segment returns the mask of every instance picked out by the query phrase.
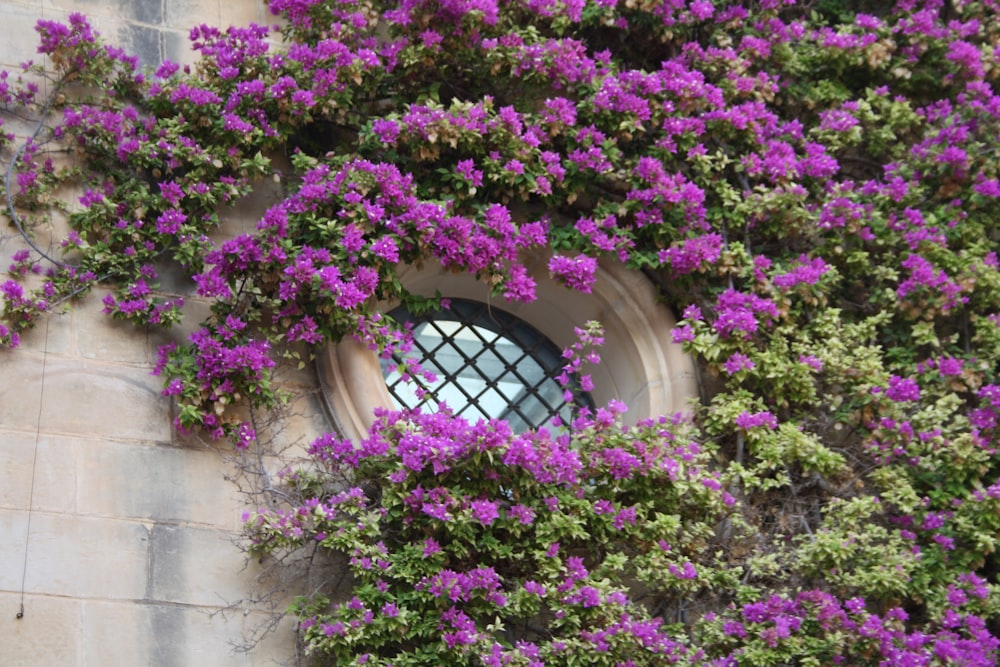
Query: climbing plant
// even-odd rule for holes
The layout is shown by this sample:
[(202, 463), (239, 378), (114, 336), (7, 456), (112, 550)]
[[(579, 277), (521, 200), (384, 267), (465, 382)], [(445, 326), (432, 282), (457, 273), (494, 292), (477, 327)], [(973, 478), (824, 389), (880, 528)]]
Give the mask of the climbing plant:
[[(620, 403), (601, 407), (560, 428), (514, 435), (503, 422), (468, 423), (448, 412), (383, 411), (363, 443), (326, 435), (310, 447), (310, 460), (285, 476), (287, 504), (247, 511), (248, 544), (261, 557), (301, 548), (344, 555), (353, 578), (348, 593), (320, 590), (293, 605), (307, 649), (333, 664), (506, 664), (991, 665), (998, 660), (1000, 541), (1000, 159), (1000, 8), (994, 0), (877, 2), (529, 0), (271, 0), (281, 28), (199, 26), (190, 32), (195, 64), (148, 70), (94, 32), (84, 17), (38, 22), (42, 61), (0, 76), (7, 218), (26, 238), (4, 281), (0, 343), (13, 348), (45, 314), (73, 305), (98, 283), (111, 286), (102, 306), (111, 317), (164, 328), (191, 316), (180, 298), (159, 289), (160, 273), (181, 270), (211, 310), (185, 344), (161, 347), (155, 370), (178, 409), (177, 425), (250, 447), (257, 437), (246, 415), (281, 402), (271, 372), (280, 357), (353, 336), (387, 357), (408, 351), (410, 336), (374, 307), (383, 298), (441, 307), (408, 294), (395, 276), (399, 264), (429, 261), (479, 277), (503, 300), (532, 300), (535, 286), (523, 260), (532, 250), (551, 249), (550, 273), (568, 289), (590, 291), (598, 258), (608, 258), (645, 273), (682, 320), (669, 335), (698, 361), (707, 395), (690, 411), (623, 427)], [(282, 194), (249, 232), (225, 239), (215, 234), (228, 207), (276, 185)], [(593, 326), (566, 355), (570, 372), (596, 360), (600, 331)], [(54, 250), (40, 240), (66, 228)]]

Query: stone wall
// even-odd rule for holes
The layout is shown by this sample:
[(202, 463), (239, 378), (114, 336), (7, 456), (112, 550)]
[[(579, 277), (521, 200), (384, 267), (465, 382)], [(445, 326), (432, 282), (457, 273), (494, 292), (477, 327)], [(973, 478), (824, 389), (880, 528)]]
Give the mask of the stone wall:
[[(233, 652), (268, 616), (245, 601), (258, 574), (237, 547), (241, 512), (247, 500), (228, 479), (234, 469), (227, 447), (176, 436), (172, 426), (172, 403), (159, 395), (160, 381), (150, 374), (157, 346), (186, 332), (148, 332), (112, 321), (101, 313), (99, 289), (67, 313), (48, 317), (14, 350), (0, 350), (0, 663), (6, 667), (58, 665), (192, 666), (265, 665), (293, 662), (294, 646), (287, 625), (248, 653)], [(73, 11), (88, 15), (97, 30), (150, 65), (164, 59), (191, 61), (186, 45), (187, 29), (196, 24), (230, 25), (269, 21), (262, 0), (17, 0), (0, 2), (0, 68), (13, 69), (36, 53), (34, 25), (38, 19), (63, 20)], [(311, 398), (292, 406), (300, 415), (280, 437), (285, 445), (326, 426)], [(264, 193), (229, 214), (221, 236), (240, 233), (275, 193)], [(17, 232), (0, 225), (0, 269), (5, 269), (13, 253), (25, 245)], [(290, 389), (305, 396), (314, 382), (311, 373), (285, 375)], [(190, 285), (175, 279), (169, 289), (190, 296)], [(196, 313), (206, 307), (193, 299), (188, 307)]]

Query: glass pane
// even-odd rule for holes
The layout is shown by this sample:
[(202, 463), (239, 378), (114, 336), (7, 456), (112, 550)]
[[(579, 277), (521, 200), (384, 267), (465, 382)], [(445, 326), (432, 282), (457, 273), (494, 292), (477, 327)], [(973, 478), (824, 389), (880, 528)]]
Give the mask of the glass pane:
[(575, 407), (593, 405), (588, 395), (581, 395), (573, 406), (564, 401), (562, 388), (554, 378), (561, 373), (561, 351), (543, 335), (525, 322), (499, 309), (472, 301), (454, 299), (450, 309), (417, 318), (401, 307), (388, 314), (399, 322), (413, 324), (415, 348), (413, 355), (425, 369), (438, 375), (434, 382), (420, 381), (428, 394), (423, 400), (417, 398), (417, 383), (403, 381), (397, 368), (399, 360), (383, 360), (383, 372), (388, 387), (395, 401), (402, 407), (432, 409), (443, 403), (467, 419), (490, 418), (506, 419), (517, 432), (553, 423), (556, 416), (568, 423)]

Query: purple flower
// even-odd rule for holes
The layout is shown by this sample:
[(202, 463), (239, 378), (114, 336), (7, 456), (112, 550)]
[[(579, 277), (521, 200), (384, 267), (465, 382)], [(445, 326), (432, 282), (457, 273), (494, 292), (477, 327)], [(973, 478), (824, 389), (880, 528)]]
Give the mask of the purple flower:
[(483, 181), (483, 172), (475, 168), (475, 162), (471, 159), (466, 159), (458, 162), (455, 169), (456, 173), (469, 183), (470, 186), (475, 187), (481, 186)]
[(723, 632), (728, 636), (743, 638), (747, 637), (747, 633), (742, 623), (734, 621), (729, 621), (723, 624)]
[(807, 365), (816, 372), (822, 371), (823, 367), (823, 361), (814, 355), (800, 355), (797, 362)]
[(530, 507), (518, 504), (511, 507), (508, 511), (508, 515), (512, 518), (516, 519), (521, 525), (530, 525), (533, 523), (535, 516), (534, 510)]
[(399, 135), (399, 125), (393, 120), (379, 119), (374, 121), (372, 128), (373, 133), (377, 136), (382, 143), (388, 145), (394, 145)]
[(910, 378), (905, 378), (893, 375), (890, 377), (888, 389), (886, 389), (886, 396), (891, 400), (898, 402), (918, 401), (920, 397), (920, 388), (916, 381)]
[(440, 552), (441, 548), (438, 542), (433, 538), (426, 538), (423, 543), (423, 557), (426, 558)]
[(616, 530), (622, 530), (626, 524), (635, 525), (637, 519), (635, 506), (623, 509), (613, 517), (612, 524)]
[(671, 332), (672, 339), (674, 343), (681, 343), (693, 341), (695, 337), (694, 331), (690, 325), (685, 324), (674, 328)]
[(552, 276), (568, 287), (584, 293), (590, 293), (596, 280), (597, 260), (591, 257), (580, 255), (570, 257), (555, 255), (549, 260), (548, 267)]
[(762, 411), (754, 413), (743, 411), (735, 418), (734, 422), (736, 426), (744, 430), (749, 430), (758, 427), (765, 427), (772, 430), (778, 427), (777, 420), (774, 415), (767, 411)]
[(729, 375), (733, 375), (743, 370), (750, 370), (755, 368), (755, 363), (742, 353), (733, 353), (723, 364), (723, 368)]
[(772, 300), (757, 295), (739, 292), (733, 289), (728, 289), (718, 297), (718, 314), (714, 327), (719, 334), (726, 337), (737, 335), (743, 338), (748, 338), (757, 331), (761, 323), (769, 323), (780, 315), (777, 307)]
[(933, 540), (945, 550), (948, 551), (954, 550), (955, 546), (955, 543), (953, 538), (938, 534), (933, 535)]
[(370, 246), (373, 253), (378, 257), (390, 263), (395, 263), (399, 261), (399, 251), (395, 239), (391, 237), (385, 236), (377, 239)]
[(668, 568), (671, 574), (680, 579), (690, 580), (697, 578), (697, 571), (694, 565), (689, 561), (684, 563), (683, 567), (679, 568), (674, 564), (670, 564)]
[(546, 594), (546, 590), (545, 586), (533, 581), (529, 580), (523, 584), (523, 589), (528, 593), (534, 595), (543, 596)]
[(7, 280), (0, 287), (0, 293), (2, 293), (5, 299), (16, 305), (19, 305), (25, 302), (23, 288), (20, 284), (12, 280)]
[(481, 525), (488, 526), (499, 517), (498, 506), (496, 502), (484, 500), (477, 500), (470, 503), (473, 516)]
[(714, 233), (710, 233), (683, 241), (667, 249), (659, 250), (658, 259), (662, 264), (669, 264), (675, 273), (681, 275), (688, 274), (699, 270), (718, 261), (724, 244), (721, 235)]
[(156, 227), (157, 231), (161, 234), (175, 234), (179, 232), (182, 226), (187, 220), (187, 216), (181, 211), (177, 209), (171, 209), (164, 212), (157, 218)]
[(800, 284), (814, 285), (831, 268), (821, 257), (809, 260), (804, 256), (798, 259), (799, 265), (785, 273), (777, 275), (773, 278), (773, 283), (778, 287), (785, 290), (789, 290)]
[(963, 362), (959, 359), (948, 357), (938, 360), (938, 370), (941, 376), (950, 376), (961, 375), (963, 367)]
[(977, 193), (985, 197), (996, 198), (1000, 198), (1000, 180), (994, 178), (992, 179), (984, 179), (980, 173), (977, 177), (977, 181), (973, 187), (973, 190)]

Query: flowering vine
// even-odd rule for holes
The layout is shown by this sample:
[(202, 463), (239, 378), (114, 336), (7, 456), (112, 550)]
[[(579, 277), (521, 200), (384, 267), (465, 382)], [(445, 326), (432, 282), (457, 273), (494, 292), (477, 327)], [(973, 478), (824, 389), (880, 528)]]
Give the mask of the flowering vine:
[[(38, 23), (43, 64), (0, 75), (6, 215), (26, 240), (9, 253), (9, 278), (1, 282), (0, 344), (14, 348), (39, 320), (106, 284), (105, 313), (141, 325), (169, 326), (192, 317), (191, 300), (212, 306), (187, 341), (161, 348), (155, 369), (178, 408), (177, 424), (251, 447), (256, 438), (247, 414), (281, 402), (272, 371), (283, 357), (352, 336), (387, 356), (408, 350), (408, 335), (375, 308), (386, 298), (437, 308), (407, 292), (395, 277), (398, 264), (436, 261), (448, 270), (473, 274), (506, 300), (532, 300), (536, 286), (524, 258), (543, 250), (550, 274), (570, 290), (592, 291), (599, 258), (645, 272), (681, 319), (669, 335), (698, 361), (705, 395), (689, 417), (667, 416), (624, 428), (619, 404), (600, 407), (559, 431), (513, 435), (503, 422), (469, 424), (446, 413), (384, 412), (361, 444), (324, 436), (311, 447), (311, 464), (288, 474), (289, 506), (248, 512), (247, 532), (257, 553), (313, 547), (346, 556), (355, 582), (343, 600), (326, 591), (296, 603), (300, 630), (312, 652), (355, 664), (940, 664), (994, 664), (997, 659), (1000, 366), (1000, 197), (997, 3), (992, 0), (889, 3), (671, 0), (662, 2), (474, 0), (271, 0), (283, 28), (196, 26), (189, 35), (198, 60), (188, 68), (167, 62), (149, 71), (94, 32), (84, 17)], [(274, 201), (245, 234), (220, 234), (227, 208), (268, 187)], [(161, 288), (161, 275), (179, 272), (190, 278), (185, 294)], [(568, 351), (568, 373), (593, 360), (582, 347)]]

